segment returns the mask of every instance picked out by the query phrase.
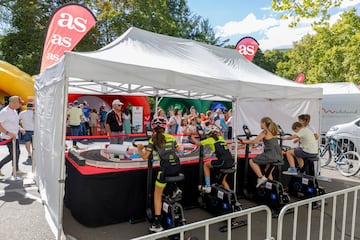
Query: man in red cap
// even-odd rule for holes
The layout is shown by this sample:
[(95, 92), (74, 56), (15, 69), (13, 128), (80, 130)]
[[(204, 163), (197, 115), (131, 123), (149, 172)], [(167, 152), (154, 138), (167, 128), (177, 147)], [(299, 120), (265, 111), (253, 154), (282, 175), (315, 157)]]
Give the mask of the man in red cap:
[(23, 105), (23, 100), (18, 96), (11, 96), (9, 99), (9, 104), (4, 108), (0, 112), (0, 130), (2, 138), (6, 140), (9, 139), (16, 139), (16, 147), (14, 150), (12, 141), (7, 142), (7, 146), (9, 150), (9, 154), (0, 161), (0, 177), (5, 175), (1, 172), (1, 168), (7, 163), (13, 160), (13, 152), (16, 151), (16, 175), (23, 175), (24, 173), (19, 170), (19, 161), (20, 151), (18, 134), (20, 130), (24, 135), (25, 130), (20, 127), (20, 119), (17, 110)]

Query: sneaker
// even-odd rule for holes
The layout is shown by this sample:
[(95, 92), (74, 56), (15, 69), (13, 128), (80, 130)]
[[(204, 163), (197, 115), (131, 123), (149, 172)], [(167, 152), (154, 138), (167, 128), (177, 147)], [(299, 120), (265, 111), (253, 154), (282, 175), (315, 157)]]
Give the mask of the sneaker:
[(178, 188), (176, 188), (176, 189), (173, 193), (172, 198), (174, 198), (174, 199), (180, 196), (181, 196), (182, 192), (182, 190)]
[(199, 191), (201, 191), (207, 193), (211, 193), (211, 186), (205, 186), (199, 185), (198, 189), (199, 187)]
[(282, 174), (287, 175), (298, 175), (297, 168), (293, 167), (289, 167), (287, 171), (283, 171)]
[(258, 188), (262, 185), (267, 182), (267, 178), (265, 176), (261, 176), (263, 177), (257, 179), (257, 183), (256, 188)]
[(158, 223), (154, 222), (149, 229), (151, 232), (160, 232), (164, 230), (160, 223)]
[(30, 155), (27, 160), (22, 163), (25, 165), (32, 165), (32, 160)]

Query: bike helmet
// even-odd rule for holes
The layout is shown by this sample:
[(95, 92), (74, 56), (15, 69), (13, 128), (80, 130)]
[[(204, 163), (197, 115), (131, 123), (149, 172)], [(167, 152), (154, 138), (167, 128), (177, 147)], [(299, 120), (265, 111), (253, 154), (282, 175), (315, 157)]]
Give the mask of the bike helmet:
[(154, 129), (158, 127), (163, 128), (165, 129), (166, 127), (166, 120), (162, 117), (156, 117), (152, 120), (151, 124), (151, 128)]
[(217, 126), (213, 125), (208, 125), (210, 126), (206, 127), (205, 132), (206, 135), (208, 135), (212, 133), (213, 132), (219, 133), (217, 132), (219, 132), (219, 128)]

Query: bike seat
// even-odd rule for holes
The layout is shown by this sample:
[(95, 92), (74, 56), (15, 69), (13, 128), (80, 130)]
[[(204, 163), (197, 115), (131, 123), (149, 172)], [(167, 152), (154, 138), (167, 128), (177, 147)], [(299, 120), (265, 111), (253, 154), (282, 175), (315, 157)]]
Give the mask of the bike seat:
[(231, 174), (235, 172), (235, 169), (233, 168), (228, 168), (224, 169), (220, 169), (219, 172), (225, 174)]
[(280, 161), (276, 162), (272, 162), (271, 165), (276, 166), (280, 166), (284, 165), (284, 162)]
[(170, 183), (179, 182), (184, 180), (184, 175), (181, 173), (177, 174), (179, 175), (173, 176), (166, 176), (165, 178), (165, 182)]
[(304, 159), (308, 161), (314, 161), (312, 162), (317, 161), (319, 160), (319, 158), (317, 155), (316, 157), (312, 157), (306, 158)]

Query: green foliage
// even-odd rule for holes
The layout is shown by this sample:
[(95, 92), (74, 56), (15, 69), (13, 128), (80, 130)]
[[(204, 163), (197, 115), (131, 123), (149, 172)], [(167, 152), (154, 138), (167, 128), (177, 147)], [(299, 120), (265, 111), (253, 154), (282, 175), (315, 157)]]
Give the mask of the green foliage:
[(319, 16), (321, 17), (320, 24), (329, 19), (330, 15), (328, 14), (328, 10), (332, 7), (339, 7), (343, 0), (306, 0), (299, 1), (289, 0), (272, 0), (272, 9), (282, 13), (281, 18), (284, 19), (292, 19), (290, 26), (296, 26), (300, 22), (301, 18), (314, 18)]
[(360, 18), (356, 13), (355, 9), (353, 9), (341, 15), (341, 19), (331, 27), (327, 24), (321, 27), (315, 27), (316, 35), (307, 35), (300, 41), (294, 44), (294, 48), (288, 52), (289, 61), (282, 61), (278, 63), (276, 73), (288, 79), (294, 79), (299, 72), (304, 72), (306, 76), (306, 83), (331, 82), (349, 82), (360, 83), (360, 62), (358, 56), (360, 49), (359, 41), (360, 39)]
[(285, 50), (267, 50), (263, 53), (261, 49), (258, 49), (258, 50), (254, 57), (253, 62), (255, 64), (261, 67), (266, 70), (275, 74), (277, 70), (277, 64), (280, 62), (286, 62), (289, 60), (287, 55), (287, 51)]

